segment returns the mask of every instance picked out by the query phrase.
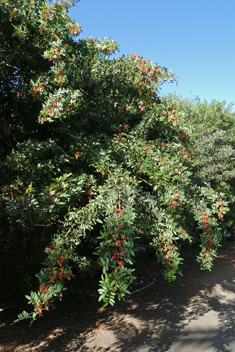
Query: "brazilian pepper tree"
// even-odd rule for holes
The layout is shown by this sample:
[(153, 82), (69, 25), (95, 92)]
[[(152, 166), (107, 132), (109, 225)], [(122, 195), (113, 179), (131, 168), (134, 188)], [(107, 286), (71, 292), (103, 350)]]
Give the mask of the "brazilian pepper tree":
[[(177, 77), (165, 68), (137, 55), (115, 56), (119, 44), (111, 40), (79, 39), (81, 27), (68, 16), (68, 10), (75, 2), (71, 0), (48, 3), (44, 0), (0, 0), (0, 71), (1, 185), (0, 212), (1, 216), (1, 243), (8, 248), (9, 242), (15, 242), (20, 250), (30, 250), (32, 254), (40, 242), (44, 244), (45, 259), (38, 275), (39, 289), (26, 297), (34, 307), (32, 313), (24, 312), (19, 315), (17, 321), (26, 318), (35, 319), (48, 309), (55, 299), (61, 299), (67, 281), (74, 277), (75, 269), (84, 271), (92, 265), (101, 272), (99, 294), (99, 301), (113, 305), (116, 299), (124, 299), (130, 284), (134, 279), (133, 257), (138, 236), (146, 237), (156, 251), (156, 258), (165, 266), (165, 278), (172, 282), (180, 271), (181, 260), (178, 245), (183, 241), (201, 241), (201, 251), (197, 259), (203, 268), (210, 269), (221, 239), (220, 222), (227, 209), (223, 198), (209, 187), (198, 185), (194, 179), (194, 168), (197, 162), (185, 124), (183, 112), (161, 102), (159, 95), (161, 85), (166, 82), (174, 82)], [(87, 253), (83, 249), (88, 242), (93, 246), (91, 252)]]

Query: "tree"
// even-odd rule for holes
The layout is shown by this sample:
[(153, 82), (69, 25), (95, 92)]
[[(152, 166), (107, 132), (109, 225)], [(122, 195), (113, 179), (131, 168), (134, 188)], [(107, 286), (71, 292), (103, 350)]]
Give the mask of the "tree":
[(18, 320), (28, 318), (34, 319), (42, 314), (57, 296), (61, 300), (66, 278), (70, 280), (76, 267), (82, 272), (89, 271), (92, 265), (101, 271), (99, 294), (105, 305), (114, 303), (116, 298), (123, 299), (133, 278), (132, 260), (137, 237), (142, 236), (148, 239), (156, 251), (157, 258), (165, 265), (165, 277), (172, 282), (180, 271), (181, 260), (178, 247), (181, 241), (200, 239), (202, 249), (198, 258), (203, 268), (210, 269), (221, 238), (219, 221), (226, 211), (226, 202), (209, 187), (198, 186), (193, 177), (196, 160), (183, 118), (183, 113), (160, 101), (158, 94), (161, 83), (177, 79), (171, 72), (137, 55), (124, 56), (117, 58), (112, 56), (119, 47), (113, 40), (76, 39), (81, 27), (68, 17), (68, 9), (75, 2), (69, 1), (48, 4), (44, 1), (22, 0), (17, 1), (1, 0), (1, 71), (6, 72), (0, 92), (0, 106), (2, 118), (1, 163), (3, 174), (1, 205), (1, 221), (8, 230), (1, 234), (3, 244), (16, 243), (19, 251), (31, 252), (41, 244), (45, 245), (46, 256), (43, 267), (37, 275), (40, 283), (39, 290), (26, 296), (34, 307), (33, 313), (22, 312)]
[(229, 205), (229, 211), (225, 217), (224, 227), (227, 232), (234, 232), (234, 221), (233, 221), (235, 189), (235, 137), (235, 114), (232, 110), (232, 104), (226, 104), (226, 101), (213, 100), (210, 104), (207, 101), (201, 102), (199, 96), (192, 100), (173, 95), (169, 95), (164, 98), (165, 103), (169, 104), (173, 104), (179, 109), (185, 113), (185, 121), (187, 126), (191, 132), (191, 139), (194, 144), (194, 150), (200, 160), (195, 170), (195, 176), (200, 184), (209, 183), (215, 191), (224, 193)]

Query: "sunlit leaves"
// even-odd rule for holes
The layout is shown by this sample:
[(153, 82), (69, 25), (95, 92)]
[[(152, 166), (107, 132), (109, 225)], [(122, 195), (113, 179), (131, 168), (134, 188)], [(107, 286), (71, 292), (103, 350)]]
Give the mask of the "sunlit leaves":
[(47, 244), (43, 266), (37, 277), (39, 281), (39, 289), (26, 297), (35, 309), (29, 314), (23, 311), (18, 320), (29, 318), (33, 320), (47, 310), (56, 298), (61, 299), (65, 284), (73, 275), (72, 266), (84, 274), (99, 271), (101, 276), (99, 292), (101, 302), (113, 305), (116, 299), (123, 299), (129, 291), (133, 276), (134, 251), (140, 238), (155, 248), (158, 260), (165, 266), (165, 278), (172, 282), (180, 272), (181, 259), (178, 248), (182, 242), (201, 240), (202, 251), (199, 258), (203, 268), (210, 268), (220, 240), (220, 228), (218, 222), (227, 211), (226, 202), (208, 187), (199, 187), (194, 178), (197, 160), (184, 118), (185, 114), (176, 105), (159, 100), (159, 90), (162, 83), (176, 81), (176, 75), (142, 57), (133, 54), (116, 58), (112, 56), (119, 47), (113, 40), (77, 39), (81, 27), (67, 16), (68, 7), (72, 5), (73, 1), (46, 4), (44, 1), (32, 2), (20, 0), (15, 11), (11, 2), (0, 0), (2, 6), (0, 14), (4, 21), (0, 24), (6, 38), (0, 42), (4, 55), (0, 50), (3, 88), (0, 89), (0, 127), (3, 132), (1, 147), (3, 154), (1, 165), (4, 172), (0, 209), (4, 225), (8, 227), (15, 240), (19, 231), (27, 245), (27, 250), (33, 252), (37, 249), (31, 244), (28, 233), (33, 233), (40, 243), (41, 233), (37, 228), (43, 228), (43, 239)]

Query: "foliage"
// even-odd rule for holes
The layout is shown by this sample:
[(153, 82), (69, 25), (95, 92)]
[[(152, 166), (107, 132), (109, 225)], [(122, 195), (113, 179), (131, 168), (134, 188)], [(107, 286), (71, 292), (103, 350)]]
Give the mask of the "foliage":
[(73, 276), (76, 268), (84, 275), (92, 266), (101, 271), (99, 294), (105, 305), (114, 303), (116, 298), (123, 299), (134, 278), (132, 264), (138, 237), (146, 238), (155, 249), (158, 260), (165, 266), (165, 277), (170, 281), (175, 280), (181, 261), (178, 247), (183, 240), (191, 242), (201, 239), (201, 253), (198, 258), (203, 268), (210, 269), (221, 237), (219, 221), (227, 211), (226, 202), (212, 188), (197, 184), (194, 178), (194, 169), (197, 162), (184, 120), (184, 113), (160, 101), (158, 93), (162, 83), (175, 81), (176, 77), (165, 69), (137, 55), (123, 56), (119, 58), (112, 56), (119, 47), (113, 40), (76, 39), (81, 27), (68, 17), (68, 9), (74, 2), (68, 1), (48, 4), (41, 0), (0, 0), (1, 54), (1, 79), (0, 100), (2, 137), (1, 142), (2, 193), (0, 201), (1, 225), (8, 229), (4, 234), (2, 241), (5, 246), (12, 241), (27, 252), (32, 252), (40, 245), (45, 245), (46, 258), (38, 277), (40, 283), (39, 290), (26, 297), (34, 307), (33, 313), (23, 312), (16, 321), (27, 318), (34, 320), (52, 305), (57, 296), (61, 300), (66, 280)]
[(234, 232), (234, 228), (233, 215), (235, 208), (234, 202), (235, 198), (235, 114), (232, 110), (232, 104), (228, 105), (223, 101), (213, 100), (210, 104), (205, 101), (201, 102), (199, 97), (190, 100), (174, 95), (164, 97), (165, 103), (174, 105), (185, 113), (185, 119), (187, 126), (191, 131), (191, 140), (194, 141), (194, 150), (200, 160), (195, 170), (195, 176), (201, 184), (210, 183), (214, 190), (224, 193), (229, 204), (230, 211), (227, 213), (226, 218), (225, 228), (227, 232)]

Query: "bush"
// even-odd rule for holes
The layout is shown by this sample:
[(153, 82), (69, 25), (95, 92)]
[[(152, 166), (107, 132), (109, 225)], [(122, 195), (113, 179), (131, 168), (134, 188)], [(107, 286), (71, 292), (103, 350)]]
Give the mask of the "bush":
[(220, 226), (218, 220), (222, 219), (227, 209), (225, 200), (211, 188), (198, 185), (194, 177), (197, 161), (184, 120), (184, 113), (161, 101), (158, 94), (161, 83), (174, 81), (177, 77), (165, 69), (137, 55), (123, 56), (118, 59), (112, 56), (119, 47), (113, 40), (76, 39), (81, 29), (67, 14), (74, 1), (59, 2), (53, 5), (41, 0), (34, 2), (27, 0), (12, 1), (1, 0), (1, 71), (5, 72), (0, 91), (1, 126), (3, 133), (1, 140), (1, 165), (3, 173), (1, 204), (1, 225), (7, 229), (3, 242), (5, 248), (11, 242), (17, 243), (17, 248), (33, 254), (39, 244), (46, 246), (44, 265), (37, 276), (40, 283), (39, 290), (26, 296), (35, 309), (32, 313), (22, 312), (16, 321), (26, 318), (34, 319), (50, 306), (56, 298), (61, 299), (66, 280), (74, 276), (73, 268), (77, 268), (80, 272), (91, 271), (91, 267), (101, 271), (99, 295), (104, 304), (114, 304), (116, 298), (123, 299), (134, 277), (132, 265), (135, 247), (139, 236), (146, 238), (155, 249), (157, 258), (165, 267), (165, 277), (170, 281), (175, 280), (181, 261), (178, 246), (183, 241), (200, 241), (202, 249), (198, 258), (203, 268), (210, 269), (221, 238)]

